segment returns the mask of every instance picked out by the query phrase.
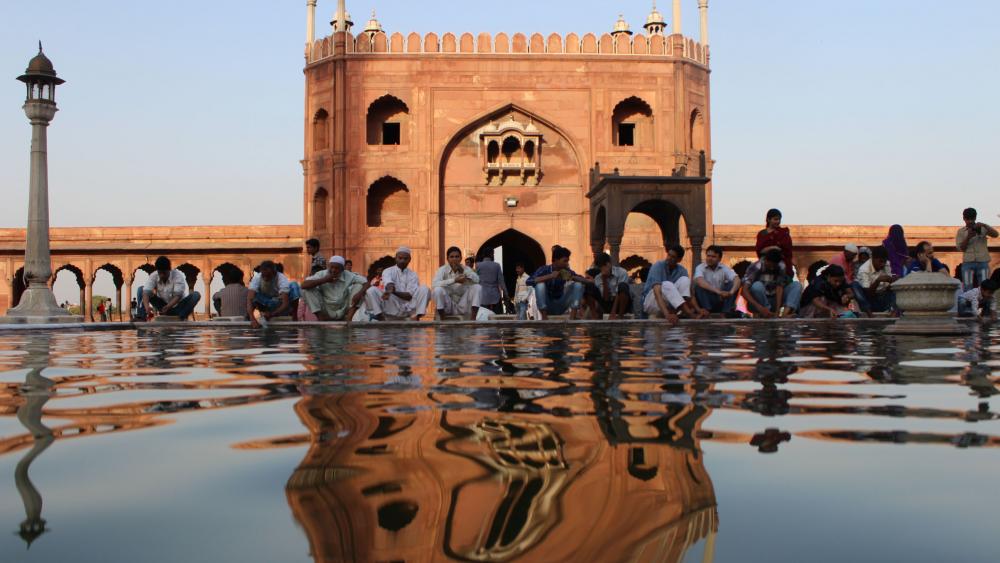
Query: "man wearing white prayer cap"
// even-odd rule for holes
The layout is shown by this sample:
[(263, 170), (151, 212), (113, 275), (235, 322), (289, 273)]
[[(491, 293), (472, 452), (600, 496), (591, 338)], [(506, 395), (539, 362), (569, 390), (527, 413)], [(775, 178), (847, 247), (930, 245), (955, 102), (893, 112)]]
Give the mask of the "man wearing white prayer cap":
[(837, 265), (844, 269), (846, 281), (848, 285), (852, 284), (854, 280), (854, 271), (855, 273), (854, 263), (859, 251), (857, 244), (849, 243), (845, 245), (843, 251), (836, 254), (827, 262), (831, 265)]
[(432, 284), (432, 293), (439, 320), (443, 320), (447, 316), (455, 316), (466, 317), (470, 320), (475, 320), (481, 303), (481, 288), (478, 274), (471, 268), (462, 263), (462, 251), (457, 247), (450, 247), (446, 253), (447, 263), (440, 268), (435, 275)]
[(364, 277), (344, 269), (346, 261), (342, 256), (332, 256), (329, 261), (327, 269), (319, 272), (305, 279), (302, 284), (303, 296), (306, 305), (321, 321), (351, 321), (369, 286), (368, 280)]
[(419, 320), (426, 313), (431, 291), (425, 286), (420, 285), (418, 275), (408, 268), (413, 255), (410, 247), (402, 246), (397, 249), (395, 257), (396, 265), (384, 270), (382, 274), (383, 288), (370, 287), (365, 294), (365, 305), (367, 312), (377, 320)]

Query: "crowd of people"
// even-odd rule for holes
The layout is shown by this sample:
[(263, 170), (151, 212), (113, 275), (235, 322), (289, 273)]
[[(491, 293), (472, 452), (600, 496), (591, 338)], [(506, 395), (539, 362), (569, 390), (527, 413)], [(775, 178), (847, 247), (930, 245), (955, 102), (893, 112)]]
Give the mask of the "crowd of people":
[[(514, 291), (510, 292), (492, 249), (464, 258), (461, 249), (453, 246), (446, 251), (446, 262), (435, 272), (430, 287), (420, 284), (419, 275), (410, 268), (413, 251), (404, 246), (397, 249), (392, 267), (371, 269), (366, 277), (353, 272), (353, 263), (340, 255), (325, 259), (315, 238), (305, 242), (312, 272), (300, 283), (288, 278), (274, 261), (262, 261), (247, 287), (238, 272), (223, 273), (224, 288), (212, 296), (214, 308), (221, 317), (248, 319), (257, 328), (280, 316), (309, 321), (353, 321), (422, 320), (433, 300), (435, 319), (483, 320), (502, 313), (540, 320), (563, 315), (571, 319), (654, 318), (676, 323), (682, 318), (840, 318), (900, 315), (891, 284), (917, 271), (951, 275), (951, 270), (934, 256), (934, 245), (924, 240), (910, 248), (901, 225), (892, 225), (881, 246), (869, 248), (850, 243), (829, 259), (809, 265), (804, 285), (799, 279), (792, 236), (778, 209), (771, 209), (756, 240), (757, 261), (725, 265), (723, 247), (710, 245), (692, 277), (682, 263), (686, 250), (678, 244), (668, 247), (666, 258), (631, 276), (606, 253), (597, 254), (585, 273), (579, 274), (570, 268), (571, 250), (558, 245), (552, 248), (551, 262), (529, 273), (523, 264), (516, 264)], [(990, 274), (988, 239), (999, 237), (996, 229), (979, 221), (975, 208), (963, 211), (964, 226), (956, 232), (956, 245), (964, 257), (953, 273), (962, 285), (956, 296), (954, 312), (959, 315), (996, 319), (1000, 268)], [(155, 263), (156, 271), (137, 293), (137, 317), (145, 321), (157, 315), (190, 316), (202, 296), (188, 289), (183, 273), (172, 268), (169, 258), (160, 256)]]

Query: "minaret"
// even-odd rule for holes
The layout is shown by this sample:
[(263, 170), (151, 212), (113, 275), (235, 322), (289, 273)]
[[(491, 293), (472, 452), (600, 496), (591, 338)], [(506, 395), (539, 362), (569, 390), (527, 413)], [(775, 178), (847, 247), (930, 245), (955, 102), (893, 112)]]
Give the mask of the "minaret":
[(44, 54), (39, 41), (39, 52), (29, 63), (25, 73), (17, 78), (27, 86), (27, 95), (23, 109), (32, 127), (28, 217), (25, 248), (24, 278), (27, 286), (17, 307), (8, 310), (6, 317), (0, 318), (0, 322), (11, 323), (37, 323), (82, 322), (83, 316), (72, 316), (58, 305), (48, 282), (52, 276), (50, 248), (47, 160), (47, 128), (58, 110), (54, 94), (56, 86), (65, 83), (57, 75), (51, 62)]
[(348, 17), (345, 5), (345, 0), (338, 0), (338, 4), (335, 21), (334, 32), (341, 31), (348, 31), (352, 22), (348, 22)]
[(648, 17), (644, 28), (649, 36), (656, 35), (662, 35), (666, 27), (666, 23), (661, 13), (657, 9), (655, 1), (653, 1), (652, 10)]
[(315, 38), (315, 15), (317, 3), (317, 0), (307, 0), (307, 19), (306, 42), (307, 46), (311, 47), (313, 45)]
[(700, 41), (703, 46), (708, 46), (709, 44), (708, 9), (708, 0), (699, 0), (700, 24)]
[(621, 34), (632, 35), (632, 31), (630, 29), (628, 24), (625, 20), (622, 13), (620, 14), (618, 19), (611, 34), (614, 38)]
[(673, 18), (674, 34), (682, 35), (682, 23), (681, 0), (673, 0)]

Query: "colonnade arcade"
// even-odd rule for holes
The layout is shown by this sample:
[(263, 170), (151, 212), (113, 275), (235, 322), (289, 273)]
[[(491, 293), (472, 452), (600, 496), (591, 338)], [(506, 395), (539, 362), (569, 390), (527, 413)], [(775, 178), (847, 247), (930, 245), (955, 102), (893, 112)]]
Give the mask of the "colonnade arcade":
[[(79, 303), (86, 321), (100, 321), (94, 314), (94, 287), (101, 272), (109, 273), (115, 291), (111, 295), (103, 296), (110, 298), (114, 306), (110, 320), (129, 321), (130, 300), (135, 297), (139, 285), (156, 271), (152, 263), (156, 256), (129, 258), (123, 259), (120, 255), (106, 261), (101, 257), (62, 257), (55, 254), (52, 258), (52, 276), (49, 283), (53, 287), (61, 273), (68, 272), (79, 288)], [(291, 271), (298, 272), (301, 255), (256, 256), (224, 255), (208, 257), (169, 255), (175, 268), (185, 274), (189, 291), (197, 290), (203, 295), (194, 314), (209, 319), (212, 312), (211, 298), (213, 279), (219, 287), (223, 279), (239, 280), (247, 284), (259, 262), (272, 257)], [(12, 276), (3, 280), (11, 298), (10, 307), (16, 306), (25, 288), (23, 280), (23, 262), (15, 262)]]

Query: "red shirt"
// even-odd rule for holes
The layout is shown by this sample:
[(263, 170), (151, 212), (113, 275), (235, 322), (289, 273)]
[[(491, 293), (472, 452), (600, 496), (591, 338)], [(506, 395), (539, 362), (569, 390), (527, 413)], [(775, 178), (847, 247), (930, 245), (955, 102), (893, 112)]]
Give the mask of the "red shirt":
[(770, 232), (766, 229), (760, 231), (757, 236), (756, 247), (756, 251), (759, 257), (763, 249), (776, 246), (781, 249), (783, 258), (786, 268), (786, 272), (789, 276), (793, 276), (793, 252), (792, 241), (789, 229), (784, 227), (780, 227)]

